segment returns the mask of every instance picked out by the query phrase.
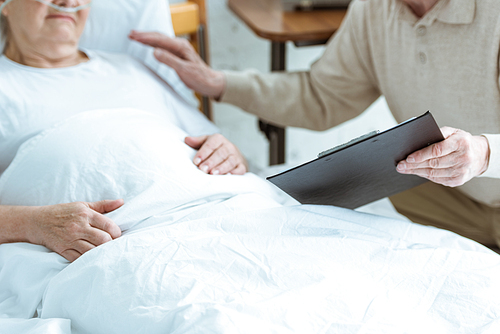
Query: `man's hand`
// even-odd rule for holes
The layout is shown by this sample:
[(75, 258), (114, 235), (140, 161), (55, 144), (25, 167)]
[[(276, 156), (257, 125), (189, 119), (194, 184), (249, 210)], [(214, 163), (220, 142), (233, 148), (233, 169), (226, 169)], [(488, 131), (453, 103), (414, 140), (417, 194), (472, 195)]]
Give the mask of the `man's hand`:
[(215, 175), (231, 174), (242, 175), (246, 173), (248, 169), (246, 160), (245, 159), (236, 146), (220, 134), (209, 135), (211, 136), (189, 137), (185, 137), (185, 143), (198, 151), (193, 161), (196, 166), (205, 173)]
[(187, 40), (180, 38), (171, 38), (165, 35), (154, 32), (140, 32), (132, 31), (129, 36), (132, 40), (154, 47), (155, 49), (154, 56), (161, 62), (169, 66), (175, 70), (183, 82), (190, 88), (206, 96), (219, 99), (223, 92), (225, 87), (225, 78), (222, 72), (216, 71), (212, 69), (205, 63)]
[(100, 245), (117, 238), (121, 235), (121, 230), (112, 220), (102, 215), (115, 210), (124, 204), (123, 200), (106, 200), (92, 203), (82, 202), (78, 202), (40, 207), (33, 219), (33, 225), (32, 236), (33, 243), (43, 245), (59, 254), (71, 262), (75, 260), (88, 251)]
[(404, 160), (398, 163), (397, 167), (397, 171), (404, 174), (414, 174), (428, 179), (433, 182), (447, 186), (454, 187), (462, 185), (474, 177), (480, 175), (488, 169), (490, 151), (488, 141), (484, 136), (474, 136), (464, 131), (444, 126), (441, 130), (445, 140), (413, 153)]

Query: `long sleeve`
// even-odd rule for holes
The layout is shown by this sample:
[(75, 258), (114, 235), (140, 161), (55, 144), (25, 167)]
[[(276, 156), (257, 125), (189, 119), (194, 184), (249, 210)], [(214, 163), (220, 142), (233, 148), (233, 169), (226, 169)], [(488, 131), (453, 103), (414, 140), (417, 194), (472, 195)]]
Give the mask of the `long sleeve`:
[(235, 105), (271, 123), (286, 126), (295, 126), (318, 130), (325, 130), (357, 116), (381, 95), (377, 86), (372, 63), (369, 53), (369, 45), (366, 41), (366, 28), (363, 22), (363, 13), (362, 6), (354, 2), (350, 8), (343, 24), (335, 36), (330, 40), (322, 57), (314, 63), (309, 72), (279, 73), (262, 74), (255, 72), (225, 72), (227, 85), (221, 101)]

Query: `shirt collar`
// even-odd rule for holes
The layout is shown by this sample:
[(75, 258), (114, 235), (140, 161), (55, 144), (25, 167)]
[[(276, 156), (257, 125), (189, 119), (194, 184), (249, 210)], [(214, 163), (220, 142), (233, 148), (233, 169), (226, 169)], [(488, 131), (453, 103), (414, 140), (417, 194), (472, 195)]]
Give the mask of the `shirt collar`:
[(448, 3), (442, 8), (437, 17), (438, 20), (445, 23), (454, 24), (471, 24), (474, 20), (476, 4), (476, 0), (448, 0)]
[(473, 22), (475, 14), (476, 0), (439, 0), (433, 8), (421, 18), (417, 18), (410, 8), (401, 0), (397, 1), (401, 18), (414, 24), (418, 22), (425, 24), (431, 24), (435, 20), (450, 24), (469, 24)]

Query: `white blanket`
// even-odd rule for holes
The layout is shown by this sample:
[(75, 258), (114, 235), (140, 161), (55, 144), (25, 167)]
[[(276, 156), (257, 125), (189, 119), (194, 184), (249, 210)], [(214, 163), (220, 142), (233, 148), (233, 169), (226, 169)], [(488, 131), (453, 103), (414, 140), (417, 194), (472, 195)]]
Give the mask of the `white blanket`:
[[(39, 135), (23, 146), (13, 163), (0, 179), (0, 204), (44, 205), (79, 200), (91, 201), (124, 197), (126, 205), (109, 215), (125, 231), (122, 237), (92, 250), (70, 265), (61, 257), (40, 246), (21, 244), (0, 245), (0, 333), (45, 333), (51, 328), (50, 333), (433, 333), (499, 333), (500, 326), (500, 257), (474, 242), (445, 231), (333, 207), (311, 206), (281, 207), (276, 189), (250, 173), (244, 176), (209, 176), (198, 170), (191, 161), (195, 151), (183, 144), (184, 133), (157, 116), (134, 110), (103, 110), (87, 112), (72, 118)], [(36, 311), (40, 318), (28, 320)]]

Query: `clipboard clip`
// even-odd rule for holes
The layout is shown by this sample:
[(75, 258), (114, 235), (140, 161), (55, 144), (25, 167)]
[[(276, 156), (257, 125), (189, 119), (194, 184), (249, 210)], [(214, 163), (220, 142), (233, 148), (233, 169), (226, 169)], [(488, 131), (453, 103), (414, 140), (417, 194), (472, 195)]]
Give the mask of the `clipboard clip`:
[(362, 141), (370, 138), (380, 133), (380, 131), (379, 130), (375, 130), (355, 138), (345, 143), (336, 146), (327, 150), (323, 151), (318, 154), (318, 158), (325, 156), (355, 144)]

